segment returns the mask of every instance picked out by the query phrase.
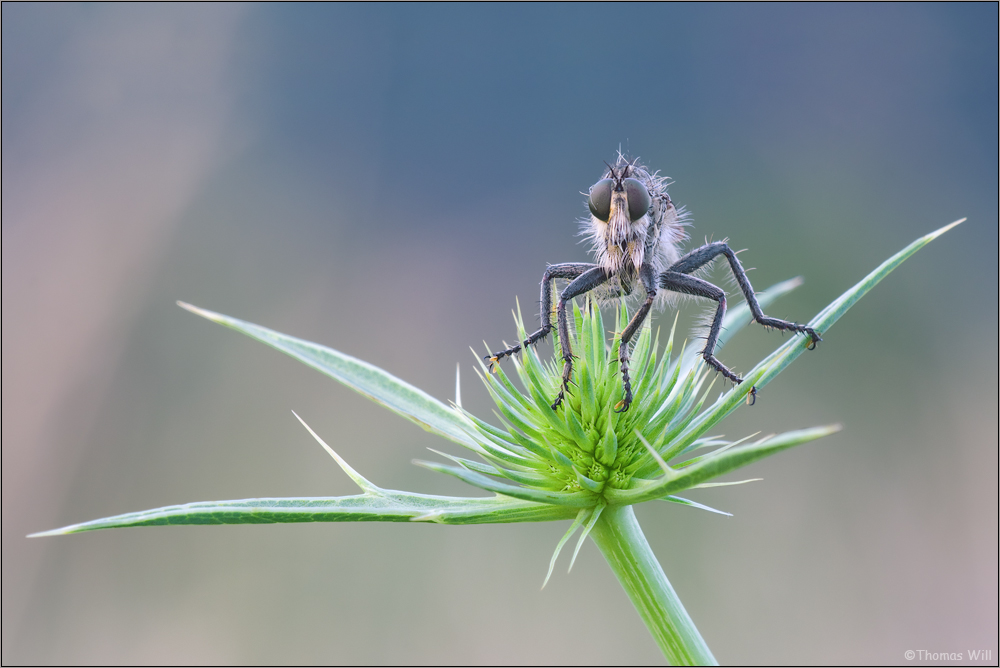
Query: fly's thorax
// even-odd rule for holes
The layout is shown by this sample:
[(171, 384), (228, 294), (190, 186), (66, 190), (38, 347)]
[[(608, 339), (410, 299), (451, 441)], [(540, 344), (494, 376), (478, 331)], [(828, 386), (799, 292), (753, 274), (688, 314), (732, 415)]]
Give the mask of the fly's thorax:
[(647, 249), (646, 258), (654, 263), (657, 272), (665, 270), (680, 258), (681, 245), (687, 237), (684, 231), (685, 223), (685, 213), (677, 210), (664, 189), (658, 193), (654, 194), (652, 208), (649, 216), (651, 220), (650, 230), (647, 239)]

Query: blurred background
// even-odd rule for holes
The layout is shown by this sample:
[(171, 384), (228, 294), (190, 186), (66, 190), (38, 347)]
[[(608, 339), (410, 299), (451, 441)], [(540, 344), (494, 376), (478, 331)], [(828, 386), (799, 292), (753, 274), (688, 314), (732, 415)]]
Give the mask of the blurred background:
[[(636, 510), (652, 546), (710, 647), (723, 664), (902, 663), (904, 650), (997, 652), (997, 391), (997, 5), (624, 6), (70, 5), (2, 4), (2, 303), (3, 663), (657, 663), (663, 659), (594, 545), (588, 543), (568, 576), (565, 557), (544, 592), (538, 589), (565, 523), (471, 527), (385, 524), (147, 528), (28, 540), (26, 534), (103, 516), (195, 500), (354, 494), (352, 484), (292, 417), (293, 408), (354, 466), (380, 486), (432, 493), (479, 495), (478, 491), (409, 463), (449, 445), (287, 357), (175, 307), (179, 299), (323, 343), (381, 366), (443, 400), (453, 399), (455, 364), (462, 365), (464, 406), (493, 420), (471, 353), (513, 338), (515, 296), (530, 318), (545, 264), (587, 259), (576, 233), (586, 191), (619, 148), (675, 179), (670, 195), (693, 213), (692, 242), (729, 237), (759, 289), (799, 274), (806, 283), (768, 312), (802, 322), (911, 240), (963, 216), (969, 221), (929, 245), (885, 280), (759, 398), (723, 425), (730, 438), (840, 422), (843, 432), (743, 470), (764, 482), (691, 495), (736, 515), (732, 519), (667, 504), (647, 504)], [(740, 332), (721, 359), (745, 372), (783, 339), (753, 325)], [(684, 336), (707, 307), (688, 302), (680, 317)]]

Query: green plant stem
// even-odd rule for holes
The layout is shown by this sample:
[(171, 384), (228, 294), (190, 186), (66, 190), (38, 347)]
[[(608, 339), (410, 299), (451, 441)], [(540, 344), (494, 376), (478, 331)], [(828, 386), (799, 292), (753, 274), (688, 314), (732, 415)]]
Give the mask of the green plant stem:
[(671, 665), (719, 665), (671, 586), (640, 528), (631, 505), (607, 507), (592, 530), (591, 535), (622, 585), (639, 614)]

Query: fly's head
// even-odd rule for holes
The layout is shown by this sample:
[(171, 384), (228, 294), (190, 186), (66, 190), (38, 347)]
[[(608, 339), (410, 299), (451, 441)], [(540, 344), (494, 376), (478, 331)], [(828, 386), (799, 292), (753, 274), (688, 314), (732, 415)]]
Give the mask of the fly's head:
[(639, 175), (633, 165), (621, 159), (615, 167), (610, 166), (607, 175), (590, 188), (588, 203), (591, 214), (591, 236), (594, 241), (599, 263), (613, 275), (636, 272), (643, 265), (647, 234), (652, 223), (651, 214), (653, 203), (647, 185), (635, 177)]

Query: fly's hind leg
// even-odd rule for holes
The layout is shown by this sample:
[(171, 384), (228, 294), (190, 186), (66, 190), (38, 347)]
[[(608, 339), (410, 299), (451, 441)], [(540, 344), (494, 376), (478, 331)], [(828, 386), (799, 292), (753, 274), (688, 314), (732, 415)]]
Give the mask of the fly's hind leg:
[(575, 279), (585, 272), (598, 266), (590, 263), (564, 263), (549, 266), (543, 275), (541, 286), (541, 312), (542, 326), (520, 343), (501, 351), (492, 353), (485, 358), (492, 366), (504, 358), (511, 356), (545, 338), (553, 328), (551, 320), (552, 300), (552, 287), (554, 279)]
[(807, 334), (811, 339), (810, 351), (822, 339), (813, 328), (793, 322), (767, 316), (762, 311), (746, 273), (735, 254), (726, 242), (713, 242), (705, 245), (688, 253), (666, 271), (684, 274), (689, 274), (712, 261), (719, 255), (725, 255), (732, 271), (752, 313), (754, 320), (765, 327)]

